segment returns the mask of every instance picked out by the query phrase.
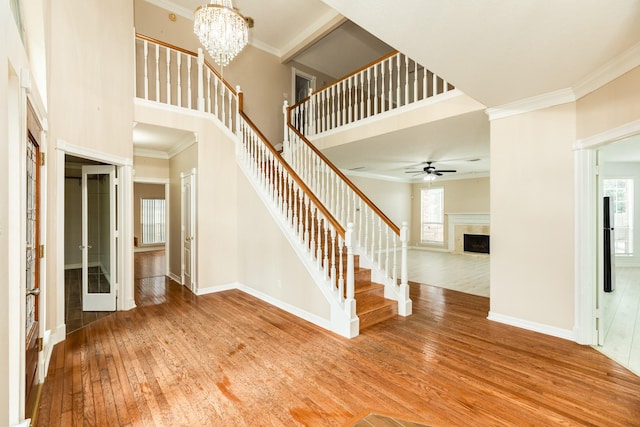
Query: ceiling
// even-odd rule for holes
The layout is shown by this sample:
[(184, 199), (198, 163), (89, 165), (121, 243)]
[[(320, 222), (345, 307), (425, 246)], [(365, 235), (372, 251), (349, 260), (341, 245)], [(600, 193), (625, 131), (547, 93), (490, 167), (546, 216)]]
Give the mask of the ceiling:
[(568, 88), (578, 89), (597, 70), (602, 70), (630, 49), (637, 49), (640, 42), (640, 0), (486, 0), (480, 1), (458, 0), (403, 0), (400, 8), (397, 3), (386, 0), (322, 0), (349, 19), (443, 77), (467, 94), (488, 107), (495, 107), (516, 101)]
[(340, 168), (351, 174), (395, 180), (421, 180), (424, 175), (407, 173), (411, 170), (421, 170), (425, 161), (435, 161), (434, 166), (441, 169), (457, 169), (457, 174), (450, 174), (437, 179), (455, 179), (487, 176), (489, 168), (489, 128), (486, 114), (482, 110), (428, 123), (347, 144), (340, 145), (323, 150), (324, 154)]
[[(334, 77), (340, 77), (378, 58), (395, 48), (405, 53), (454, 84), (459, 89), (490, 108), (542, 94), (569, 88), (577, 92), (597, 70), (605, 70), (616, 59), (640, 45), (640, 0), (521, 0), (486, 0), (478, 3), (465, 0), (404, 0), (400, 8), (396, 3), (379, 0), (296, 0), (294, 8), (289, 0), (272, 0), (265, 2), (235, 0), (234, 4), (244, 15), (253, 17), (256, 25), (250, 32), (250, 43), (279, 57), (284, 61), (292, 60)], [(429, 160), (437, 161), (436, 167), (459, 170), (455, 177), (488, 175), (489, 166), (489, 124), (485, 113), (477, 112), (325, 150), (326, 155), (344, 170), (357, 170), (350, 173), (405, 181), (414, 175), (405, 173), (407, 167)], [(194, 10), (202, 2), (195, 0), (146, 0), (191, 18)]]

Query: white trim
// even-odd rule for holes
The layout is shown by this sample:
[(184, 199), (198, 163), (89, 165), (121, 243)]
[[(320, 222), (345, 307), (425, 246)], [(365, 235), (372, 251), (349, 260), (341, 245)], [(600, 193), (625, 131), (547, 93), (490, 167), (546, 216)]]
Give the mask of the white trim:
[(179, 284), (181, 284), (181, 280), (180, 276), (177, 275), (171, 272), (168, 272), (167, 276), (174, 281)]
[(568, 340), (574, 341), (573, 331), (555, 327), (535, 322), (525, 320), (497, 313), (490, 311), (487, 319), (493, 321), (520, 328)]
[(159, 245), (144, 245), (136, 247), (134, 247), (134, 253), (153, 252), (153, 251), (166, 250), (165, 244), (161, 244)]
[(574, 258), (574, 336), (577, 343), (584, 344), (597, 344), (597, 327), (595, 315), (596, 310), (597, 276), (597, 235), (596, 231), (597, 215), (596, 167), (595, 150), (586, 149), (574, 151), (574, 196), (575, 200), (574, 219), (574, 243), (575, 247)]
[(168, 151), (168, 158), (171, 158), (180, 153), (194, 144), (198, 141), (198, 136), (196, 132), (192, 132), (181, 139), (178, 144)]
[(574, 91), (578, 99), (583, 97), (605, 85), (640, 65), (640, 43), (638, 43), (627, 50), (585, 77), (574, 85)]
[(219, 285), (196, 289), (198, 290), (194, 293), (199, 296), (232, 290), (238, 290), (252, 296), (293, 315), (327, 330), (334, 331), (330, 320), (304, 310), (283, 301), (272, 296), (245, 285), (238, 283), (228, 283), (230, 284)]
[(231, 290), (239, 289), (238, 283), (229, 283), (231, 284), (226, 284), (206, 287), (202, 288), (196, 288), (193, 293), (198, 296), (221, 292)]
[(539, 110), (576, 101), (576, 96), (571, 88), (566, 88), (555, 91), (538, 95), (506, 104), (497, 107), (487, 108), (485, 111), (488, 116), (490, 121)]
[(292, 314), (309, 322), (321, 327), (326, 330), (335, 331), (331, 321), (317, 315), (301, 309), (295, 306), (280, 300), (276, 298), (247, 286), (241, 284), (237, 285), (239, 290), (270, 304), (282, 310)]
[(72, 145), (61, 139), (57, 139), (56, 149), (61, 150), (76, 156), (92, 160), (115, 165), (120, 166), (130, 166), (134, 164), (131, 158), (119, 156), (101, 152), (96, 150), (80, 146)]
[(375, 114), (361, 120), (355, 121), (343, 126), (337, 126), (329, 130), (307, 136), (308, 139), (315, 144), (319, 140), (349, 130), (355, 129), (361, 126), (374, 124), (378, 121), (386, 120), (392, 118), (401, 116), (405, 114), (428, 106), (459, 97), (467, 97), (467, 95), (459, 89), (456, 88), (445, 93), (438, 94), (401, 107)]
[(169, 159), (170, 157), (168, 153), (163, 151), (143, 148), (138, 148), (134, 147), (134, 156), (141, 157), (161, 159)]
[[(231, 130), (215, 116), (210, 113), (162, 103), (147, 100), (140, 98), (134, 98), (134, 108), (136, 107), (156, 109), (167, 112), (190, 116), (205, 119), (215, 124), (222, 132), (226, 133), (230, 139), (235, 140), (237, 137), (233, 131)], [(136, 115), (134, 110), (134, 116)]]
[(315, 92), (316, 88), (316, 82), (317, 78), (313, 75), (305, 72), (297, 68), (292, 66), (291, 68), (292, 76), (291, 88), (290, 101), (290, 105), (296, 105), (296, 77), (299, 76), (309, 81), (312, 92)]
[(630, 137), (640, 133), (640, 120), (636, 120), (614, 128), (586, 138), (578, 139), (574, 145), (574, 150), (593, 148)]
[(137, 176), (133, 178), (133, 183), (158, 184), (170, 184), (170, 178), (166, 178), (144, 177), (137, 177)]
[(195, 10), (191, 10), (188, 8), (179, 5), (169, 0), (144, 0), (147, 2), (156, 6), (175, 13), (178, 15), (190, 20), (193, 21), (194, 15)]

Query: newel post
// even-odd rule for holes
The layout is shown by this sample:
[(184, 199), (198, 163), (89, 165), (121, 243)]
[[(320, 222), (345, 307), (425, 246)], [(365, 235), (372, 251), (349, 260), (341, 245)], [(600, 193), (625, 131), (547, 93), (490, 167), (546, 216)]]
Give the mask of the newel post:
[(284, 131), (283, 142), (283, 157), (287, 163), (291, 164), (291, 149), (289, 137), (288, 118), (289, 113), (288, 102), (285, 100), (283, 104), (283, 118), (284, 118), (283, 122), (284, 126), (283, 127)]
[(197, 77), (197, 107), (198, 111), (204, 111), (204, 94), (203, 71), (205, 58), (204, 57), (203, 50), (200, 48), (198, 48), (198, 53), (197, 62), (198, 66)]
[(345, 245), (347, 249), (347, 268), (346, 289), (347, 293), (345, 303), (345, 310), (350, 319), (356, 316), (356, 302), (354, 298), (355, 287), (353, 241), (353, 232), (354, 226), (351, 222), (347, 224), (347, 229), (345, 235)]
[(407, 264), (408, 242), (408, 223), (403, 220), (400, 231), (401, 251), (401, 282), (399, 286), (398, 297), (398, 311), (401, 316), (410, 316), (412, 312), (412, 302), (409, 296), (408, 273)]

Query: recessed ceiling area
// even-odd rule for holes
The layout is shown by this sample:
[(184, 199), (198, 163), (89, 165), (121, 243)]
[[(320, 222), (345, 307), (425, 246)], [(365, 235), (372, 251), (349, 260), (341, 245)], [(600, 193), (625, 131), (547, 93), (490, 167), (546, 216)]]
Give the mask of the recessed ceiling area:
[(178, 151), (187, 147), (197, 140), (193, 132), (172, 128), (142, 123), (137, 123), (133, 129), (133, 136), (134, 154), (141, 156), (165, 158), (169, 158)]
[(486, 114), (482, 111), (477, 111), (365, 139), (355, 142), (324, 149), (323, 153), (342, 170), (351, 171), (355, 174), (401, 181), (418, 181), (423, 177), (407, 173), (408, 170), (420, 169), (422, 162), (433, 161), (435, 166), (442, 169), (457, 169), (456, 173), (447, 175), (446, 179), (472, 178), (487, 175), (489, 168), (489, 124)]
[(291, 58), (296, 62), (321, 72), (329, 76), (339, 79), (395, 50), (349, 20), (341, 25), (297, 55)]

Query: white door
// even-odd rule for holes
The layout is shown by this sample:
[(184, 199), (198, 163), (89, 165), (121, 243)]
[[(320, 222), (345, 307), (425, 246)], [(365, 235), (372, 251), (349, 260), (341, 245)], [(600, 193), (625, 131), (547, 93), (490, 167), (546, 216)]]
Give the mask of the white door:
[(82, 283), (83, 311), (115, 311), (116, 306), (116, 186), (115, 166), (82, 166), (82, 244), (80, 248), (82, 252)]
[(194, 292), (196, 288), (195, 269), (195, 254), (196, 250), (195, 233), (195, 168), (189, 173), (185, 174), (181, 174), (182, 195), (181, 224), (183, 248), (182, 259), (182, 284)]

